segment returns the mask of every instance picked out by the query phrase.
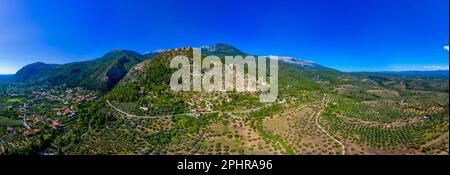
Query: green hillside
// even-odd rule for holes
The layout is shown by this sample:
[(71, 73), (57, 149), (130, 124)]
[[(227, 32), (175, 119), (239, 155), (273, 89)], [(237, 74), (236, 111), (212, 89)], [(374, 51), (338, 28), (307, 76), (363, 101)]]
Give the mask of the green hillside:
[(51, 64), (47, 64), (40, 62), (37, 63), (29, 64), (18, 71), (10, 80), (10, 81), (15, 82), (33, 82), (38, 79), (42, 76), (53, 71), (53, 70), (58, 68), (61, 65)]

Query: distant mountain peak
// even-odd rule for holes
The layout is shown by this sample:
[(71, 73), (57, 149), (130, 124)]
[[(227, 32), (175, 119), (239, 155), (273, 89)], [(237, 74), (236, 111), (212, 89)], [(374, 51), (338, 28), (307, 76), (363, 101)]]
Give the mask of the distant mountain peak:
[(203, 54), (209, 56), (209, 55), (226, 56), (245, 55), (249, 55), (231, 45), (222, 43), (218, 43), (211, 46), (202, 46), (201, 49)]
[(105, 54), (106, 55), (110, 54), (125, 53), (140, 54), (136, 52), (131, 50), (119, 49), (114, 49), (116, 50), (111, 50), (111, 51)]
[(307, 65), (311, 65), (316, 64), (313, 61), (298, 59), (294, 57), (284, 56), (278, 56), (278, 58), (281, 62), (282, 61), (295, 64)]
[(111, 53), (138, 53), (132, 50), (120, 49), (115, 49), (113, 50), (112, 50), (106, 54)]
[(32, 63), (25, 66), (23, 67), (27, 67), (40, 66), (53, 65), (57, 65), (55, 64), (48, 64), (40, 61), (38, 62)]
[(236, 48), (232, 46), (233, 45), (222, 43), (217, 43), (215, 44), (211, 47), (216, 47), (221, 48), (219, 47), (226, 48)]
[(123, 57), (132, 58), (142, 60), (144, 60), (143, 55), (140, 54), (134, 51), (121, 49), (115, 49), (117, 50), (113, 50), (107, 53), (98, 60), (102, 60), (117, 59)]
[(158, 49), (152, 52), (155, 53), (156, 53), (160, 54), (172, 51), (181, 50), (185, 50), (192, 49), (192, 47), (191, 47), (183, 46), (185, 47), (180, 47), (172, 49)]
[(158, 53), (162, 53), (167, 51), (169, 50), (160, 49), (158, 49), (152, 52)]
[(218, 50), (223, 49), (238, 50), (237, 48), (229, 44), (222, 43), (218, 43), (213, 45), (209, 48), (212, 49), (216, 49)]
[[(312, 61), (299, 59), (294, 57), (284, 56), (278, 56), (278, 60), (282, 62), (296, 65), (300, 66), (304, 68), (317, 69), (323, 69), (327, 67), (318, 64)], [(272, 54), (271, 56), (273, 56)]]
[(29, 65), (33, 65), (34, 63), (34, 65), (41, 64), (46, 64), (43, 62), (36, 62)]

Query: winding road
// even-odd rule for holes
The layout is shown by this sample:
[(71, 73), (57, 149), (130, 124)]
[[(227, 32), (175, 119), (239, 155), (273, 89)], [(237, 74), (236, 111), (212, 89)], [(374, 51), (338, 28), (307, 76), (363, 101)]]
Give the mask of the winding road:
[[(317, 113), (316, 117), (315, 122), (318, 128), (320, 129), (328, 136), (342, 147), (342, 155), (345, 155), (346, 151), (346, 148), (344, 144), (335, 138), (328, 132), (322, 127), (320, 126), (319, 122), (319, 118), (322, 111), (321, 111)], [(329, 102), (328, 100), (325, 105), (325, 107), (327, 107)], [(323, 101), (325, 101), (325, 97), (324, 95)]]
[[(191, 116), (194, 114), (190, 113), (184, 113), (172, 115), (168, 115), (152, 116), (141, 116), (130, 114), (122, 110), (111, 104), (112, 103), (108, 100), (106, 100), (106, 102), (107, 104), (118, 112), (127, 117), (132, 118), (136, 118), (147, 119), (156, 118), (169, 117), (185, 115)], [(250, 113), (269, 106), (273, 105), (274, 104), (268, 104), (266, 105), (251, 109), (242, 110), (227, 112), (227, 114), (235, 113), (240, 114), (246, 113)], [(202, 114), (207, 114), (216, 113), (220, 111), (212, 111), (210, 112), (202, 112)]]
[(23, 123), (24, 127), (26, 127), (29, 131), (31, 128), (26, 121), (26, 112), (25, 110), (23, 117)]
[(141, 116), (130, 114), (121, 110), (113, 105), (111, 104), (109, 100), (106, 100), (107, 104), (118, 112), (122, 114), (123, 115), (124, 115), (129, 118), (135, 118), (148, 119), (157, 118), (170, 117), (184, 115), (192, 115), (191, 113), (187, 113), (172, 115), (168, 115), (152, 116)]
[[(185, 113), (173, 115), (169, 115), (151, 116), (139, 116), (127, 113), (118, 108), (111, 104), (109, 100), (106, 100), (106, 103), (111, 107), (121, 114), (127, 117), (132, 118), (150, 119), (155, 118), (170, 117), (184, 115), (192, 115), (192, 113)], [(345, 155), (346, 151), (346, 148), (344, 144), (335, 138), (319, 124), (319, 118), (322, 111), (318, 112), (315, 118), (315, 123), (318, 128), (334, 141), (342, 147), (342, 155)], [(226, 113), (232, 117), (235, 118), (238, 117), (231, 113), (247, 113), (255, 111), (267, 106), (269, 105), (265, 105), (265, 106), (260, 107), (243, 111), (230, 112)], [(307, 106), (308, 105), (303, 105), (294, 111), (298, 111)], [(202, 114), (215, 113), (218, 111), (213, 111), (211, 112), (206, 112)], [(328, 105), (329, 101), (327, 101), (325, 105), (325, 107)], [(325, 101), (325, 97), (324, 95), (323, 101)], [(293, 111), (288, 112), (292, 114)]]

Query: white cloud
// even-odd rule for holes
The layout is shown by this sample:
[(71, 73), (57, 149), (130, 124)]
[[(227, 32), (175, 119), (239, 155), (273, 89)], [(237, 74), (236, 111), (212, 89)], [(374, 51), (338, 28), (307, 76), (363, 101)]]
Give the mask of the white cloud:
[(445, 45), (443, 48), (447, 51), (449, 51), (449, 45)]

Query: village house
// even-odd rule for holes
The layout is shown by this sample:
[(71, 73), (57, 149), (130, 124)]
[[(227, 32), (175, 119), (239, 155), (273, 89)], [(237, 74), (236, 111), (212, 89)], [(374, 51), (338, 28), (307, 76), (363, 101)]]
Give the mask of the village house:
[(140, 109), (144, 111), (148, 111), (150, 109), (146, 107), (140, 107)]
[(61, 126), (61, 121), (59, 120), (54, 120), (52, 123), (52, 127), (57, 127)]
[(12, 135), (16, 134), (16, 132), (13, 128), (9, 127), (7, 127), (6, 132), (8, 134), (12, 134)]
[(205, 106), (206, 106), (206, 110), (211, 111), (212, 111), (213, 104), (208, 101), (206, 101)]
[(192, 112), (194, 116), (198, 117), (199, 116), (204, 112), (205, 112), (205, 109), (201, 108), (197, 108), (195, 109), (194, 109), (190, 112)]
[(69, 116), (70, 117), (75, 117), (76, 116), (76, 112), (72, 112)]
[(69, 115), (73, 113), (73, 111), (68, 108), (66, 108), (64, 112), (64, 115)]
[(24, 131), (23, 134), (28, 137), (29, 136), (33, 135), (33, 132), (29, 131)]
[(286, 103), (286, 99), (282, 99), (284, 100), (280, 100), (279, 99), (278, 104), (285, 104)]
[(42, 130), (38, 129), (34, 129), (33, 132), (35, 134), (42, 134), (44, 132)]
[(231, 103), (232, 102), (232, 98), (229, 96), (226, 97), (226, 102), (229, 103)]
[(25, 120), (28, 124), (32, 124), (34, 122), (33, 119), (29, 118), (26, 118)]

